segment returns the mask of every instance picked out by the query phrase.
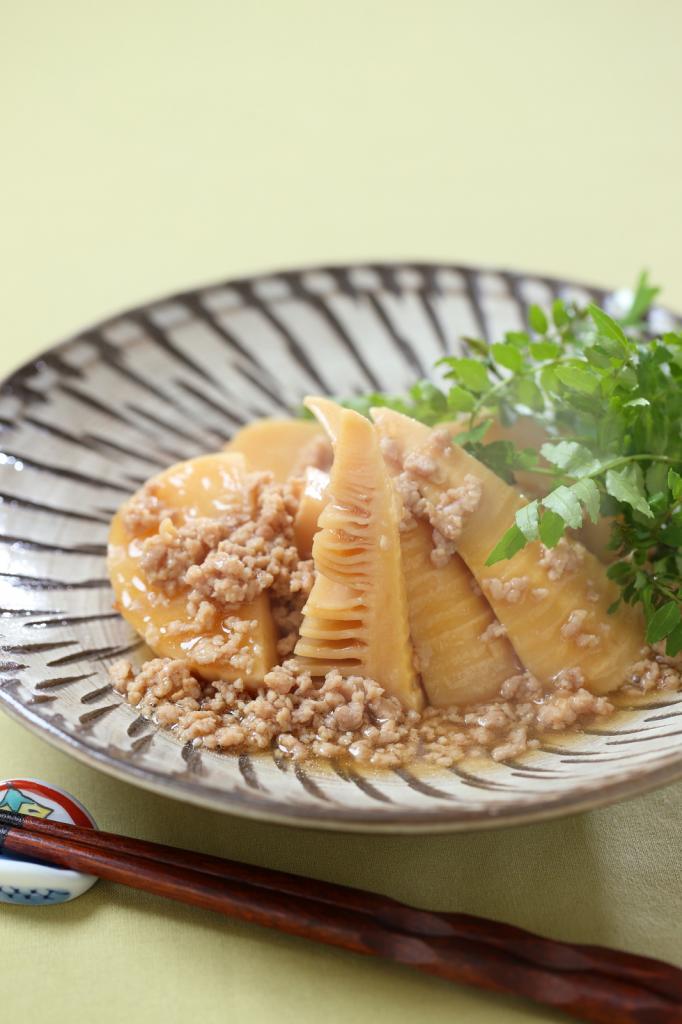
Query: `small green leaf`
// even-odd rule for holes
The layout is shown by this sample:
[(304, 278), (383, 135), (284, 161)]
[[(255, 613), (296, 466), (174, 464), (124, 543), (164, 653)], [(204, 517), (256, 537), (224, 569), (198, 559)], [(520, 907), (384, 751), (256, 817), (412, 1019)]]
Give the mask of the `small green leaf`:
[(548, 323), (547, 318), (543, 310), (538, 305), (533, 304), (529, 307), (528, 314), (528, 320), (530, 325), (535, 332), (542, 335), (546, 333), (548, 329)]
[(470, 358), (448, 358), (448, 363), (454, 376), (467, 388), (475, 392), (479, 393), (488, 389), (490, 385), (487, 369), (481, 361)]
[(549, 548), (554, 548), (564, 533), (566, 524), (561, 516), (551, 510), (545, 510), (540, 521), (539, 529), (540, 537), (544, 545)]
[(671, 467), (668, 472), (667, 480), (668, 486), (670, 489), (674, 500), (677, 501), (682, 497), (682, 476)]
[(649, 578), (646, 573), (642, 571), (638, 571), (635, 575), (634, 582), (634, 587), (636, 591), (640, 591), (644, 590), (647, 586), (649, 582)]
[(620, 342), (600, 334), (593, 348), (605, 354), (611, 363), (616, 363), (622, 365), (627, 358), (628, 354)]
[(511, 331), (505, 333), (505, 341), (522, 351), (526, 349), (530, 342), (530, 337), (528, 333), (524, 332), (519, 332)]
[(547, 461), (561, 469), (571, 476), (579, 476), (595, 472), (599, 469), (600, 463), (587, 448), (576, 442), (562, 441), (557, 443), (544, 443), (540, 450), (542, 455)]
[(552, 317), (555, 325), (560, 328), (569, 323), (569, 315), (564, 301), (560, 299), (555, 299), (552, 305)]
[(516, 373), (522, 370), (523, 366), (523, 356), (517, 347), (510, 343), (499, 343), (491, 345), (491, 353), (496, 363)]
[(682, 546), (682, 525), (673, 524), (663, 528), (662, 533), (662, 538), (665, 544), (669, 546), (678, 548)]
[(545, 367), (540, 372), (540, 381), (543, 388), (551, 394), (556, 393), (559, 389), (559, 381), (554, 367)]
[(561, 347), (555, 342), (547, 340), (532, 342), (530, 345), (530, 350), (534, 358), (541, 361), (554, 358), (559, 355), (561, 351)]
[(626, 315), (621, 319), (621, 323), (625, 326), (637, 325), (648, 311), (660, 288), (650, 285), (647, 272), (644, 271), (640, 274), (631, 306)]
[(632, 344), (627, 337), (621, 326), (614, 320), (603, 310), (593, 304), (589, 304), (588, 310), (593, 321), (599, 333), (617, 343), (625, 355), (633, 348)]
[(560, 485), (542, 499), (543, 506), (560, 516), (569, 527), (576, 529), (582, 526), (583, 519), (581, 506), (579, 501), (571, 488)]
[(616, 499), (629, 505), (636, 510), (649, 517), (654, 516), (645, 496), (642, 474), (638, 467), (631, 465), (621, 470), (611, 469), (607, 471), (605, 481), (607, 492)]
[(479, 445), (474, 452), (475, 456), (492, 470), (502, 479), (509, 483), (514, 483), (513, 466), (515, 450), (513, 443), (508, 441), (495, 441), (488, 444)]
[(666, 644), (666, 655), (669, 657), (675, 657), (682, 649), (682, 623), (673, 629), (671, 633), (668, 634)]
[(633, 390), (638, 387), (639, 382), (636, 371), (630, 366), (625, 365), (618, 372), (617, 384), (622, 388)]
[(652, 595), (651, 588), (648, 587), (639, 592), (639, 598), (643, 606), (645, 616), (645, 620), (647, 624), (647, 630), (655, 612), (652, 602)]
[(488, 566), (503, 560), (509, 559), (526, 545), (526, 539), (524, 535), (517, 525), (513, 525), (503, 536), (488, 557), (485, 564)]
[[(482, 339), (465, 336), (462, 339), (468, 349), (485, 358), (487, 357), (489, 347), (487, 342)], [(444, 359), (438, 362), (443, 362), (456, 357), (447, 357)]]
[(528, 378), (521, 377), (515, 381), (514, 390), (516, 399), (520, 405), (526, 406), (534, 411), (542, 411), (545, 405), (542, 393), (534, 381)]
[(607, 370), (611, 368), (612, 364), (612, 360), (608, 353), (603, 350), (600, 346), (595, 345), (585, 348), (585, 357), (590, 365), (600, 370)]
[(539, 515), (539, 504), (537, 500), (531, 502), (517, 511), (515, 518), (516, 523), (526, 539), (530, 541), (538, 539)]
[(493, 422), (492, 418), (487, 418), (479, 423), (469, 430), (460, 432), (454, 436), (453, 440), (458, 444), (462, 446), (480, 443), (484, 437)]
[(680, 624), (680, 607), (676, 602), (670, 601), (659, 608), (653, 615), (648, 624), (646, 635), (646, 641), (650, 644), (655, 644), (673, 632)]
[(455, 385), (449, 389), (446, 397), (448, 408), (454, 412), (466, 412), (470, 411), (474, 408), (475, 400), (473, 396), (470, 392), (459, 386)]
[(430, 411), (441, 413), (445, 411), (447, 407), (446, 398), (442, 391), (429, 380), (422, 379), (410, 388), (409, 394), (416, 404), (427, 406)]
[(589, 477), (585, 477), (572, 484), (571, 489), (578, 499), (584, 506), (592, 522), (596, 524), (600, 518), (600, 492), (594, 480)]
[(620, 561), (612, 564), (606, 571), (607, 577), (617, 583), (622, 584), (632, 576), (633, 572), (633, 568), (631, 562)]
[(593, 394), (597, 389), (599, 385), (599, 378), (588, 370), (575, 366), (557, 366), (554, 370), (554, 372), (561, 383), (573, 390), (588, 394)]
[(538, 465), (538, 454), (536, 450), (532, 448), (528, 448), (521, 450), (516, 449), (513, 456), (513, 465), (515, 469), (530, 470)]

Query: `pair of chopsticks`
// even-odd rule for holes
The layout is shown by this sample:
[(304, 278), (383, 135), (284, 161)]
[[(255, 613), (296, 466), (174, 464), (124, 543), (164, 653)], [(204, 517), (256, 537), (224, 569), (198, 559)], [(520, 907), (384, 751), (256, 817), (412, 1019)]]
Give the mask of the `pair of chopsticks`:
[(373, 893), (76, 826), (0, 811), (0, 850), (45, 861), (290, 934), (367, 955), (379, 956), (442, 978), (505, 994), (522, 996), (596, 1024), (682, 1024), (682, 971), (659, 961), (598, 947), (576, 945), (545, 939), (515, 927), (466, 915), (420, 910)]

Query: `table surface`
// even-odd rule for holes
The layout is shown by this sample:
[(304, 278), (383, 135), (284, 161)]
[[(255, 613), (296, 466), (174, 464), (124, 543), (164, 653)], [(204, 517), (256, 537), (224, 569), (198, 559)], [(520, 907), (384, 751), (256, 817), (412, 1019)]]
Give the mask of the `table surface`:
[[(93, 320), (174, 289), (255, 270), (318, 262), (401, 257), (509, 265), (617, 285), (631, 282), (641, 267), (650, 267), (672, 306), (682, 307), (679, 98), (682, 7), (670, 1), (576, 0), (570, 4), (385, 0), (216, 2), (62, 0), (60, 4), (7, 4), (0, 43), (0, 114), (3, 143), (0, 167), (0, 371)], [(677, 853), (682, 846), (682, 784), (600, 811), (539, 825), (468, 835), (408, 838), (333, 835), (259, 824), (188, 808), (105, 777), (58, 753), (3, 716), (0, 720), (0, 773), (47, 778), (77, 795), (107, 828), (381, 891), (423, 906), (486, 915), (569, 940), (608, 944), (682, 963), (682, 880)], [(0, 908), (4, 1009), (8, 1017), (34, 1009), (47, 1024), (90, 1018), (101, 1024), (229, 1019), (304, 1024), (318, 1020), (508, 1022), (560, 1020), (552, 1014), (212, 916), (101, 883), (83, 899), (55, 909)]]

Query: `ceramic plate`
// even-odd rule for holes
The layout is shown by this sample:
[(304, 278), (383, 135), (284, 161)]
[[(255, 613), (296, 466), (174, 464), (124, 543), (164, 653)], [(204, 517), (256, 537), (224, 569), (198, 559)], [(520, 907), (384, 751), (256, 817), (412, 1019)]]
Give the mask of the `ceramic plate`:
[(240, 426), (257, 416), (287, 414), (307, 392), (349, 394), (378, 389), (398, 392), (429, 371), (437, 357), (458, 351), (462, 335), (493, 337), (520, 326), (529, 302), (549, 303), (556, 296), (607, 300), (605, 292), (539, 276), (433, 264), (395, 264), (318, 268), (237, 280), (177, 295), (112, 318), (55, 347), (10, 376), (0, 394), (1, 633), (0, 702), (7, 712), (50, 742), (92, 766), (165, 795), (235, 814), (332, 829), (430, 831), (480, 828), (544, 818), (591, 807), (639, 793), (682, 776), (682, 694), (656, 697), (578, 735), (554, 735), (537, 750), (505, 764), (473, 763), (451, 769), (352, 774), (340, 768), (291, 765), (272, 755), (234, 757), (198, 751), (157, 729), (111, 691), (106, 667), (122, 654), (143, 661), (144, 649), (112, 607), (112, 594), (104, 568), (108, 521), (118, 504), (147, 477), (173, 462), (221, 447)]

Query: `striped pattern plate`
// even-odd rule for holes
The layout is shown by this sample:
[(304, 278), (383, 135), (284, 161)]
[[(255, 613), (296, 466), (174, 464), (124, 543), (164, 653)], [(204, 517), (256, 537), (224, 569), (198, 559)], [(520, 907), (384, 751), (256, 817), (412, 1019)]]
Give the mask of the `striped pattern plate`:
[(144, 659), (142, 644), (114, 611), (104, 564), (109, 517), (122, 500), (149, 476), (174, 461), (219, 448), (243, 424), (258, 416), (287, 413), (308, 392), (350, 394), (376, 389), (399, 391), (429, 371), (437, 357), (458, 351), (462, 335), (493, 337), (520, 326), (528, 302), (548, 303), (554, 296), (607, 299), (603, 291), (531, 275), (433, 264), (385, 264), (318, 268), (232, 281), (178, 295), (117, 316), (58, 345), (10, 376), (0, 392), (0, 593), (1, 625), (0, 702), (6, 711), (52, 743), (95, 767), (168, 796), (232, 813), (332, 829), (430, 831), (488, 827), (564, 814), (632, 795), (682, 776), (682, 695), (658, 696), (578, 735), (557, 735), (526, 757), (498, 765), (480, 762), (440, 771), (418, 769), (373, 774), (326, 766), (293, 766), (273, 755), (235, 757), (199, 751), (156, 729), (112, 692), (105, 669), (119, 655)]

